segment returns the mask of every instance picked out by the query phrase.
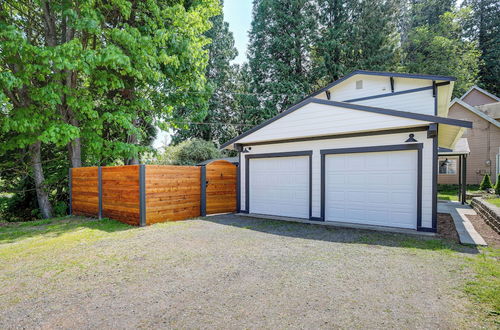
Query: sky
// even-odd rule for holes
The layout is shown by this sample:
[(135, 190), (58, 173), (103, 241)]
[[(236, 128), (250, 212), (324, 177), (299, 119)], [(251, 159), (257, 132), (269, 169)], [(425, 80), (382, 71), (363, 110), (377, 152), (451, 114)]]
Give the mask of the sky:
[(246, 61), (246, 53), (248, 41), (248, 32), (251, 26), (252, 12), (252, 0), (224, 0), (224, 7), (223, 9), (225, 21), (229, 23), (229, 30), (234, 33), (235, 45), (238, 51), (238, 57), (232, 62), (240, 64)]

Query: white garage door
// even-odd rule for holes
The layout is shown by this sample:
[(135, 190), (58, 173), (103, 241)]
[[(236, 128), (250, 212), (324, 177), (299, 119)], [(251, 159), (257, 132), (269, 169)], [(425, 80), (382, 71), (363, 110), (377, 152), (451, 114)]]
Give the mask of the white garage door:
[(381, 152), (325, 155), (325, 221), (331, 221), (408, 228), (416, 229), (417, 218), (417, 151), (391, 151), (389, 152)]
[(282, 216), (304, 218), (309, 218), (309, 157), (305, 156), (292, 157), (258, 158), (249, 160), (249, 212), (253, 213)]

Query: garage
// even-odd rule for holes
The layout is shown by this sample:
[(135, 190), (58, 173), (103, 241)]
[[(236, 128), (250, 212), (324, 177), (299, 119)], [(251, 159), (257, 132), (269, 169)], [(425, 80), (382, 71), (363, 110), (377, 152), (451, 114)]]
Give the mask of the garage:
[(305, 153), (287, 153), (271, 155), (253, 155), (247, 158), (248, 165), (248, 176), (247, 180), (248, 184), (247, 203), (251, 213), (302, 218), (310, 218), (310, 171), (311, 153), (307, 152)]
[(294, 105), (222, 144), (221, 148), (239, 154), (238, 211), (249, 216), (282, 216), (282, 220), (302, 220), (334, 226), (384, 228), (383, 230), (437, 232), (437, 198), (438, 148), (453, 148), (465, 129), (473, 127), (471, 122), (446, 117), (453, 90), (454, 77), (380, 72), (357, 71), (317, 91)]
[(419, 149), (411, 150), (386, 150), (392, 147), (374, 149), (372, 152), (362, 152), (369, 150), (365, 148), (354, 148), (355, 150), (333, 150), (329, 152), (324, 152), (324, 217), (325, 221), (373, 225), (413, 229), (417, 228), (419, 213), (419, 175)]

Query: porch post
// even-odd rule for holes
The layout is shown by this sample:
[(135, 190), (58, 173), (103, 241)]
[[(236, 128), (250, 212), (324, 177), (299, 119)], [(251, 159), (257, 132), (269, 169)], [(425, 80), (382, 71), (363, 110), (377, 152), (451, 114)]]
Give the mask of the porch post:
[(462, 155), (459, 155), (458, 160), (458, 171), (457, 169), (458, 177), (458, 184), (459, 188), (458, 193), (458, 200), (461, 201), (462, 199)]
[(466, 176), (467, 170), (467, 155), (464, 154), (463, 157), (462, 172), (463, 170), (462, 185), (462, 204), (465, 204), (466, 200), (466, 180), (467, 174)]

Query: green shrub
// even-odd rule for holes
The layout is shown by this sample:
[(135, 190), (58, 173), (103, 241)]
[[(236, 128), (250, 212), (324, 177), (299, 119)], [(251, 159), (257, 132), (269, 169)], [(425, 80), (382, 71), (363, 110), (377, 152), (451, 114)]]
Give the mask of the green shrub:
[(480, 185), (480, 190), (486, 190), (492, 188), (492, 185), (491, 180), (489, 174), (485, 174), (485, 175)]
[(496, 183), (494, 189), (495, 187), (495, 193), (496, 195), (500, 195), (500, 172), (497, 177)]
[(164, 165), (195, 165), (209, 159), (220, 158), (224, 157), (223, 153), (217, 148), (213, 142), (197, 139), (191, 139), (182, 142), (176, 145), (166, 147), (163, 152), (160, 152), (154, 160), (150, 161), (151, 164)]

